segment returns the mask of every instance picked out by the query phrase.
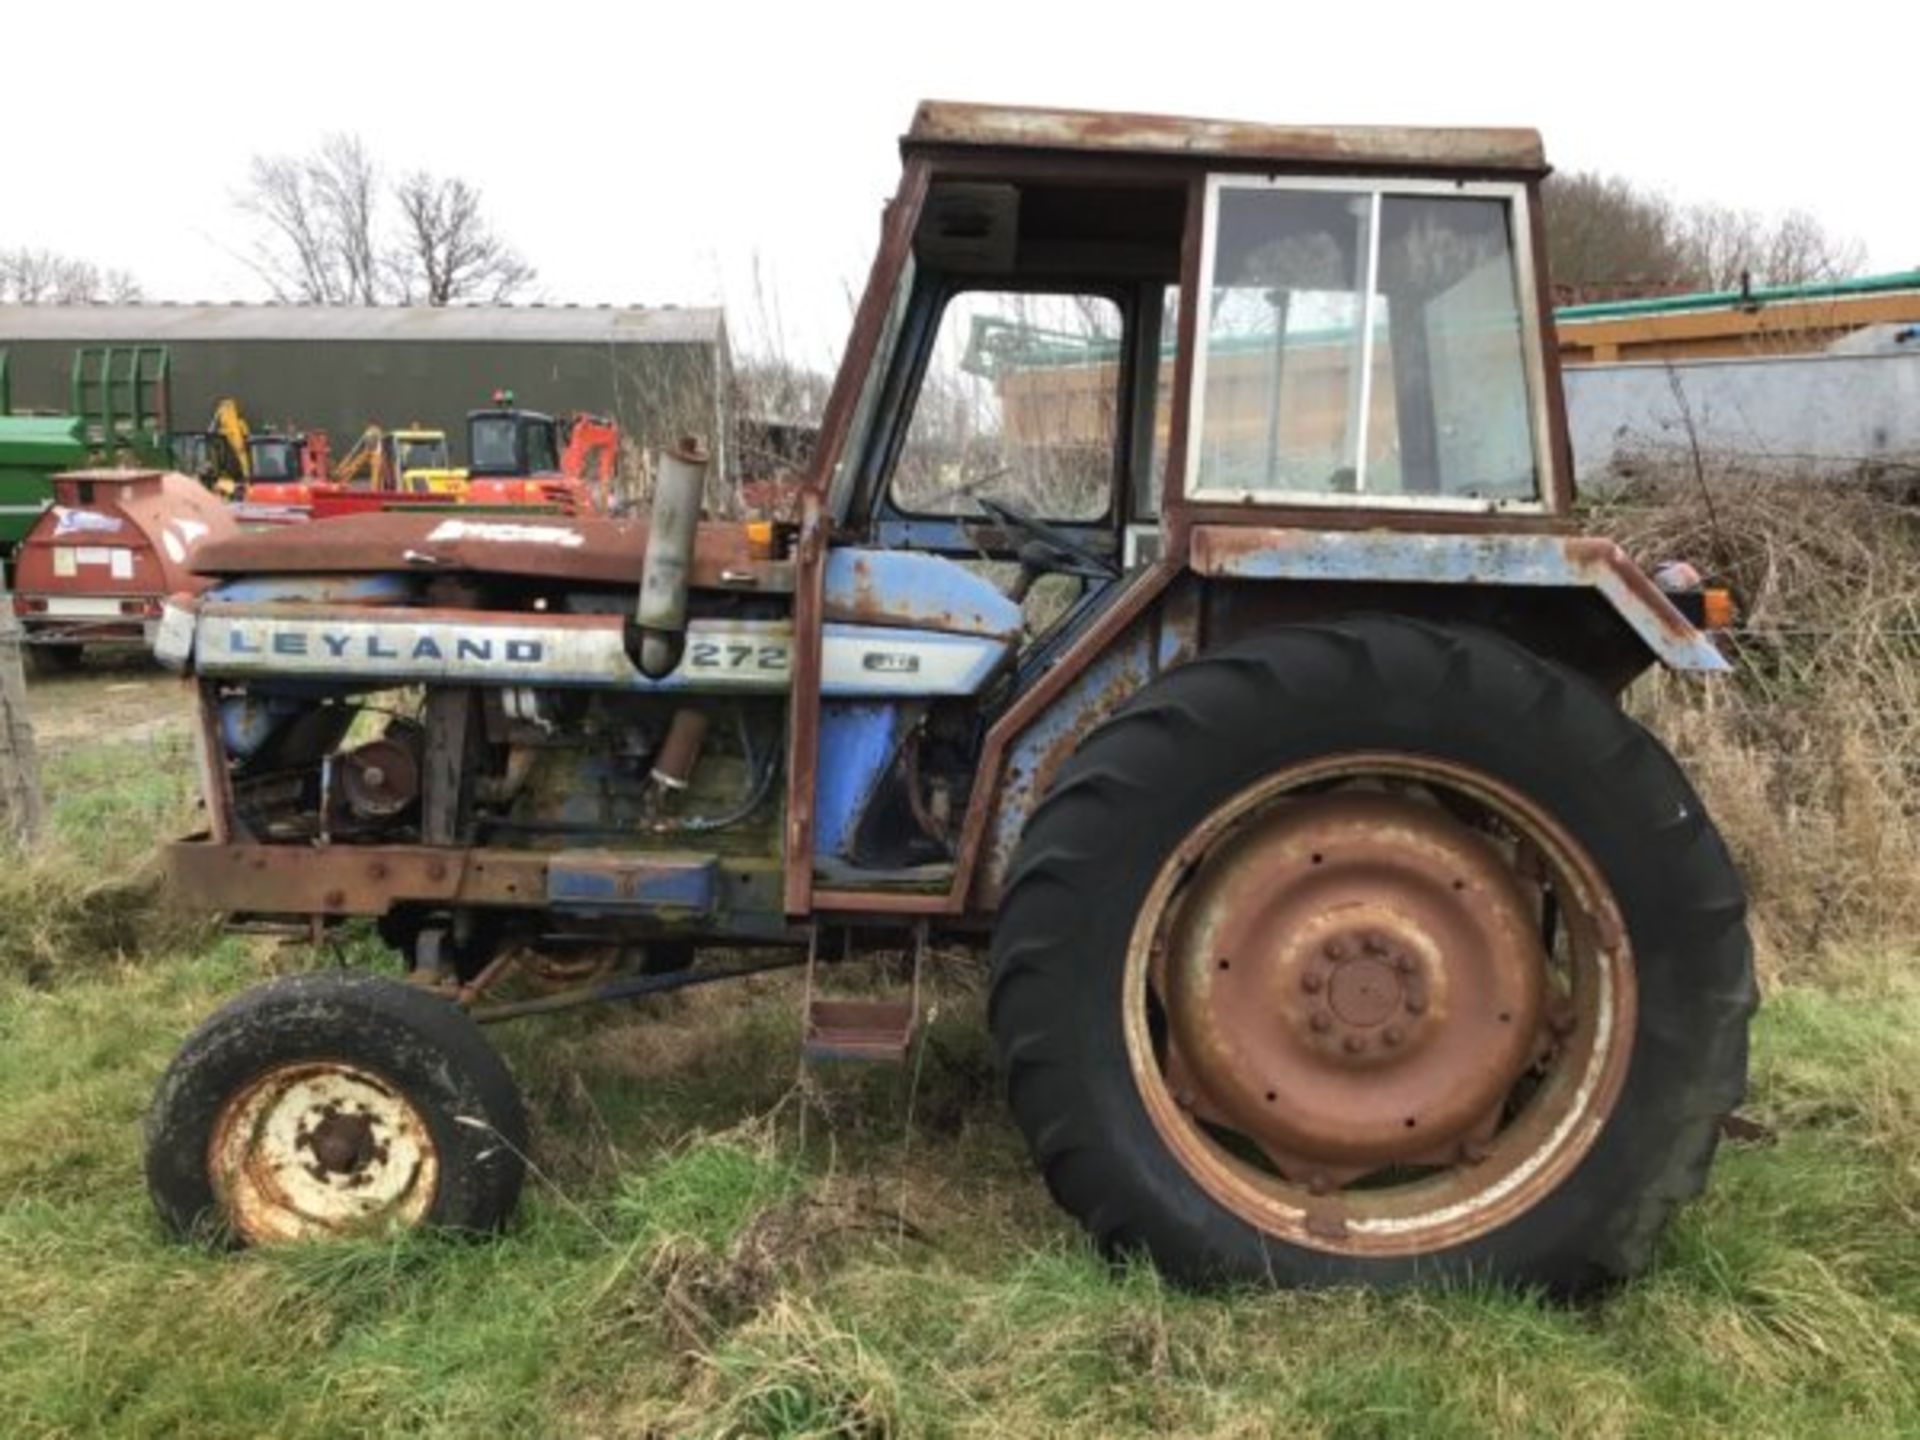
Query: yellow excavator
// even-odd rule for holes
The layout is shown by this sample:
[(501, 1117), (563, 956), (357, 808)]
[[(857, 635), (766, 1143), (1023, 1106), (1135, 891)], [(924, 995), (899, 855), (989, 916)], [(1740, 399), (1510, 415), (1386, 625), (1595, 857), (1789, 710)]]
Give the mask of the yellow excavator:
[(467, 472), (452, 466), (448, 441), (445, 431), (417, 426), (390, 431), (371, 424), (331, 471), (334, 483), (354, 488), (390, 492), (462, 495), (467, 487)]
[(206, 459), (211, 487), (224, 497), (231, 497), (235, 492), (244, 488), (251, 475), (249, 448), (250, 429), (235, 400), (228, 396), (218, 402), (208, 426)]

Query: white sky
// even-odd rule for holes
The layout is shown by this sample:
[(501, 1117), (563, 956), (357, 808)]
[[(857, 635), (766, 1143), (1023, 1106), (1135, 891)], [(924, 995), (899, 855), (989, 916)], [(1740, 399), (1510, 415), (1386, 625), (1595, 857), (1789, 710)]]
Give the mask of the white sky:
[(1541, 128), (1556, 165), (1617, 171), (1675, 195), (1770, 211), (1806, 206), (1838, 234), (1862, 239), (1874, 270), (1920, 266), (1914, 185), (1900, 164), (1913, 114), (1909, 68), (1920, 47), (1920, 8), (1909, 0), (1783, 5), (1497, 3), (1493, 0), (1270, 0), (1256, 4), (1003, 3), (785, 4), (365, 3), (359, 0), (84, 5), (12, 0), (0, 25), (8, 134), (0, 176), (0, 245), (45, 246), (132, 271), (154, 299), (262, 298), (231, 197), (255, 152), (306, 151), (331, 129), (357, 130), (391, 172), (422, 166), (478, 182), (495, 225), (537, 266), (548, 302), (727, 303), (736, 347), (764, 349), (777, 330), (793, 358), (831, 364), (897, 172), (896, 139), (920, 96), (1207, 115), (1277, 122), (1521, 124)]

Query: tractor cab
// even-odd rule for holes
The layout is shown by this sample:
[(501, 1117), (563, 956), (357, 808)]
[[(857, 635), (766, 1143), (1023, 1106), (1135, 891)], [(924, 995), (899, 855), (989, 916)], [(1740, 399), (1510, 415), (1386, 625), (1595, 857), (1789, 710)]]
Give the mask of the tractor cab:
[[(1008, 111), (927, 105), (908, 144), (920, 173), (897, 201), (853, 350), (859, 381), (829, 416), (826, 517), (880, 545), (1014, 561), (1028, 574), (1066, 573), (1097, 594), (1165, 555), (1169, 539), (1211, 547), (1227, 530), (1352, 528), (1553, 530), (1569, 502), (1551, 348), (1545, 345), (1531, 210), (1542, 162), (1526, 132), (1465, 132), (1442, 150), (1417, 133), (1290, 135), (1300, 161), (1280, 169), (1238, 153), (1230, 130), (1209, 140), (1206, 167), (1095, 162), (1106, 142), (1070, 116), (1059, 121), (1063, 160)], [(1338, 178), (1306, 162), (1320, 143), (1341, 145)], [(1135, 141), (1175, 144), (1147, 127)]]
[(553, 417), (539, 412), (515, 408), (513, 392), (502, 390), (494, 392), (492, 408), (471, 410), (468, 416), (468, 474), (475, 479), (547, 476), (560, 474), (558, 425)]

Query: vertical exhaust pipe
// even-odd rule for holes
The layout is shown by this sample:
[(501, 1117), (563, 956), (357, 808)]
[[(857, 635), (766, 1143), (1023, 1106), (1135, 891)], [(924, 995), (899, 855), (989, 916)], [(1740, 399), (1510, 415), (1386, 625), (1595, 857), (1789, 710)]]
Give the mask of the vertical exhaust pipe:
[(636, 613), (624, 630), (625, 647), (630, 659), (648, 679), (663, 680), (677, 668), (684, 652), (691, 573), (709, 455), (698, 438), (684, 438), (663, 454), (652, 504)]

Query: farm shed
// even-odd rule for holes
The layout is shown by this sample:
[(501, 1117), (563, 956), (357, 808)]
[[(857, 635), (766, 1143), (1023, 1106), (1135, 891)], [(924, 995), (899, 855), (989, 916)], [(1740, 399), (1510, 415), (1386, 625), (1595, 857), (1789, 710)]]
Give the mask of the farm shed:
[(171, 352), (173, 428), (200, 428), (221, 397), (233, 396), (256, 428), (326, 429), (339, 449), (371, 422), (392, 427), (418, 423), (447, 429), (464, 464), (464, 416), (499, 388), (511, 389), (521, 405), (557, 413), (581, 410), (614, 416), (625, 434), (652, 448), (688, 432), (724, 447), (730, 362), (723, 313), (719, 308), (575, 306), (334, 307), (287, 305), (163, 304), (0, 307), (0, 349), (10, 351), (14, 408), (63, 412), (68, 406), (68, 371), (76, 346), (104, 344), (162, 344)]
[(1880, 326), (1910, 326), (1920, 322), (1920, 271), (1906, 271), (1824, 283), (1673, 295), (1561, 307), (1554, 315), (1562, 364), (1569, 367), (1620, 362), (1695, 361), (1818, 353), (1861, 332)]

